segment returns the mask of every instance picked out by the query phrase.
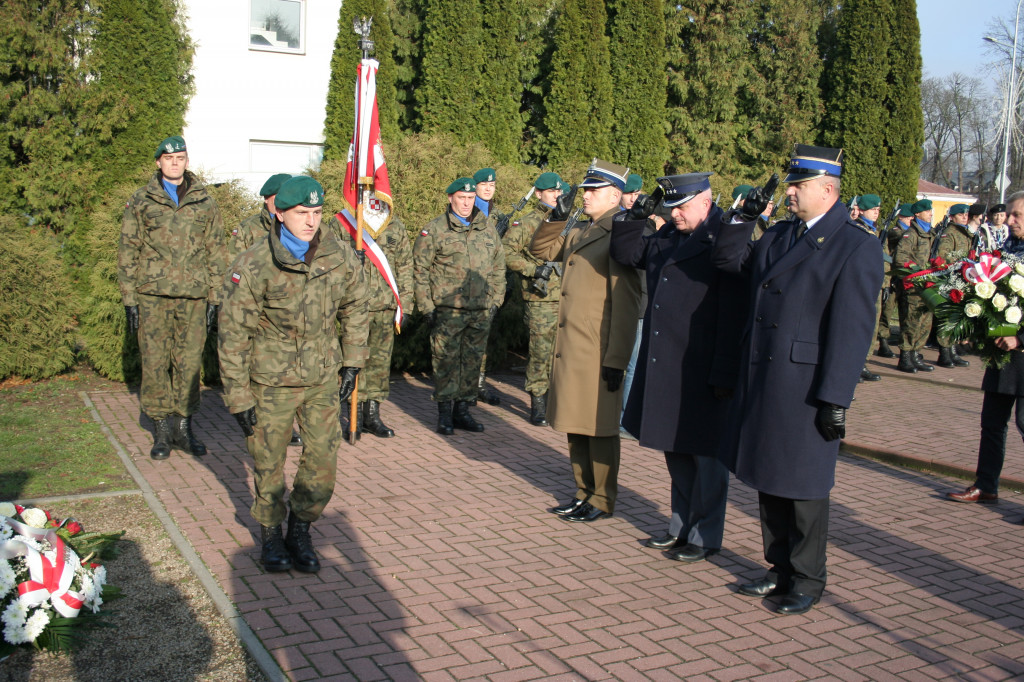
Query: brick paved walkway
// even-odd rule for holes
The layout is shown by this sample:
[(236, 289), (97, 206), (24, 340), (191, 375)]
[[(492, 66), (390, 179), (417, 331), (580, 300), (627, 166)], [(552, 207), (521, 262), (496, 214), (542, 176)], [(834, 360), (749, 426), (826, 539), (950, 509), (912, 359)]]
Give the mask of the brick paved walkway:
[[(563, 434), (529, 425), (521, 377), (497, 377), (504, 404), (476, 409), (488, 432), (444, 438), (433, 433), (435, 414), (425, 379), (398, 376), (382, 413), (399, 435), (387, 441), (367, 436), (355, 447), (341, 445), (336, 496), (313, 531), (325, 568), (317, 575), (261, 573), (250, 513), (252, 465), (236, 427), (216, 392), (207, 391), (196, 424), (211, 453), (201, 460), (176, 452), (164, 463), (149, 460), (150, 422), (141, 419), (135, 395), (124, 392), (90, 394), (103, 420), (111, 427), (192, 545), (284, 671), (293, 679), (406, 680), (655, 680), (938, 679), (998, 680), (1024, 677), (1024, 531), (1024, 495), (1006, 491), (997, 507), (959, 505), (941, 500), (943, 492), (965, 483), (854, 457), (841, 456), (832, 508), (829, 587), (823, 602), (807, 615), (776, 617), (771, 603), (737, 595), (735, 583), (759, 577), (763, 570), (755, 494), (739, 483), (731, 489), (724, 550), (710, 561), (692, 566), (666, 560), (639, 543), (667, 526), (668, 491), (662, 455), (624, 440), (619, 508), (614, 518), (580, 528), (543, 511), (572, 492)], [(862, 446), (950, 459), (972, 471), (981, 392), (918, 379), (890, 377), (862, 387), (851, 417), (850, 442)], [(901, 437), (879, 414), (915, 413), (923, 423)], [(963, 438), (963, 447), (940, 448), (940, 428)], [(1016, 456), (1023, 449), (1011, 431)]]

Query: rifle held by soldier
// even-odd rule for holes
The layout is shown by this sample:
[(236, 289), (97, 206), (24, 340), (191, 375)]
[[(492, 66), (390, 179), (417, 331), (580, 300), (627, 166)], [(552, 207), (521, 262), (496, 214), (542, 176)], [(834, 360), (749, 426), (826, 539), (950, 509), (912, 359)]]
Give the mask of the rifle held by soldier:
[(507, 214), (500, 214), (497, 221), (496, 228), (500, 239), (504, 237), (510, 226), (511, 220), (515, 215), (525, 207), (528, 200), (535, 193), (535, 187), (531, 187), (529, 191), (516, 203), (512, 207), (511, 211)]

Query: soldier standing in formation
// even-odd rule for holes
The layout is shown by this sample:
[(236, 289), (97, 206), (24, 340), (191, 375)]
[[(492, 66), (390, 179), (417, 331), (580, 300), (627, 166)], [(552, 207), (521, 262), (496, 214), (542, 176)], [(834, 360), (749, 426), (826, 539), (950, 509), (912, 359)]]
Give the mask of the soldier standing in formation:
[(534, 184), (536, 201), (534, 208), (519, 220), (513, 222), (503, 240), (506, 265), (509, 271), (517, 274), (521, 284), (525, 308), (524, 320), (529, 333), (529, 356), (526, 371), (525, 389), (530, 395), (531, 402), (530, 423), (539, 426), (547, 426), (547, 400), (557, 324), (558, 305), (561, 289), (561, 263), (541, 260), (529, 253), (529, 245), (533, 235), (563, 194), (563, 184), (559, 174), (552, 172), (546, 172), (539, 175)]
[(206, 447), (194, 434), (191, 417), (200, 405), (199, 378), (202, 352), (209, 329), (215, 325), (226, 256), (224, 229), (219, 209), (200, 181), (187, 169), (189, 160), (185, 142), (179, 135), (164, 139), (154, 153), (157, 169), (149, 183), (135, 192), (124, 209), (118, 257), (118, 281), (125, 310), (129, 334), (138, 334), (142, 371), (140, 407), (155, 423), (155, 437), (150, 456), (157, 461), (168, 458), (172, 445), (196, 456), (206, 455)]
[(504, 252), (496, 231), (476, 205), (475, 183), (469, 178), (459, 178), (447, 188), (449, 210), (426, 225), (417, 237), (413, 252), (416, 305), (431, 326), (431, 348), (435, 385), (433, 398), (438, 404), (438, 433), (452, 435), (454, 427), (480, 433), (485, 428), (470, 415), (469, 406), (477, 395), (479, 371), (492, 319), (505, 296), (505, 269)]
[[(866, 232), (877, 238), (878, 234), (877, 222), (881, 211), (881, 200), (879, 196), (874, 194), (865, 194), (857, 198), (857, 204), (859, 208), (858, 215), (854, 222)], [(885, 280), (883, 278), (883, 287), (879, 292), (878, 299), (876, 303), (876, 326), (874, 339), (881, 335), (881, 327), (883, 296)], [(870, 371), (865, 363), (860, 374), (860, 381), (881, 381), (881, 376)], [(870, 347), (865, 362), (873, 355), (873, 349)], [(886, 256), (883, 252), (883, 261)]]
[[(933, 238), (932, 257), (940, 257), (951, 263), (952, 254), (957, 253), (965, 254), (971, 249), (974, 237), (967, 228), (969, 205), (960, 203), (951, 206), (948, 213), (949, 220), (944, 230)], [(969, 365), (969, 361), (962, 358), (959, 354), (956, 346), (951, 344), (948, 337), (940, 334), (936, 336), (939, 350), (937, 365), (944, 368), (965, 367)]]
[[(473, 176), (473, 181), (476, 185), (476, 197), (474, 204), (488, 220), (492, 227), (497, 227), (498, 215), (494, 210), (494, 202), (493, 198), (496, 192), (496, 171), (492, 168), (481, 168)], [(479, 400), (491, 405), (500, 405), (500, 397), (486, 386), (486, 369), (487, 357), (485, 348), (481, 360), (477, 396), (473, 403)], [(503, 237), (499, 233), (499, 238)]]
[(563, 275), (547, 418), (554, 428), (567, 434), (570, 460), (577, 488), (574, 500), (550, 510), (574, 522), (591, 522), (613, 515), (617, 494), (617, 479), (620, 457), (619, 421), (622, 407), (622, 382), (634, 340), (639, 304), (639, 280), (635, 271), (612, 260), (609, 253), (612, 221), (618, 210), (629, 169), (595, 159), (580, 186), (584, 191), (584, 211), (593, 221), (564, 233), (576, 192), (559, 199), (555, 209), (535, 233), (529, 251), (541, 261), (562, 261)]
[[(909, 373), (920, 371), (933, 371), (934, 367), (923, 362), (920, 355), (931, 329), (933, 315), (921, 296), (912, 289), (906, 289), (900, 284), (897, 288), (901, 336), (900, 357), (897, 369)], [(910, 206), (913, 218), (903, 233), (895, 251), (894, 262), (898, 265), (912, 263), (926, 268), (930, 258), (932, 245), (931, 222), (933, 214), (932, 201), (923, 198)]]
[[(321, 228), (323, 189), (314, 179), (300, 175), (285, 182), (276, 196), (276, 223), (266, 238), (236, 258), (225, 281), (226, 297), (220, 316), (219, 352), (225, 404), (241, 426), (254, 463), (255, 497), (250, 513), (261, 526), (261, 559), (267, 571), (284, 571), (293, 567), (304, 572), (316, 572), (321, 567), (310, 536), (310, 524), (318, 519), (334, 493), (340, 437), (339, 369), (353, 379), (367, 359), (367, 290), (361, 265), (354, 251), (340, 244), (331, 232)], [(284, 468), (289, 437), (296, 418), (304, 444), (288, 505), (288, 538), (282, 537), (281, 524), (286, 517)], [(353, 382), (340, 388), (341, 399), (352, 392)], [(341, 324), (341, 343), (336, 332), (336, 318)]]

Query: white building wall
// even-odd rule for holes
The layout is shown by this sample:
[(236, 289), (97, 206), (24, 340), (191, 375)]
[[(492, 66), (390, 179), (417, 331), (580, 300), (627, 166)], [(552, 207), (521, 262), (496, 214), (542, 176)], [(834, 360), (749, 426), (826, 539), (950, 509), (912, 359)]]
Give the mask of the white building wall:
[(252, 3), (268, 0), (186, 0), (187, 28), (196, 45), (193, 67), (195, 86), (183, 134), (189, 147), (191, 168), (202, 172), (211, 183), (238, 178), (256, 192), (270, 174), (283, 172), (300, 173), (319, 162), (322, 150), (325, 111), (331, 61), (341, 0), (285, 0), (284, 6), (302, 5), (303, 50), (284, 52), (255, 48), (250, 45), (250, 12)]

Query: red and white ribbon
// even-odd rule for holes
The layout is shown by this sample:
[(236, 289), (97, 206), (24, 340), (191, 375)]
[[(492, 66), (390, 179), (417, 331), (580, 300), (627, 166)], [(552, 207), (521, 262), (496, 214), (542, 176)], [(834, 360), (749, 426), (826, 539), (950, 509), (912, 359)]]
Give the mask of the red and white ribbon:
[(71, 618), (76, 617), (83, 606), (84, 594), (69, 590), (80, 560), (74, 551), (63, 542), (53, 529), (38, 529), (1, 516), (3, 522), (19, 534), (40, 542), (46, 542), (55, 550), (55, 558), (51, 560), (16, 536), (0, 543), (0, 559), (12, 559), (22, 555), (29, 570), (29, 579), (17, 585), (20, 602), (26, 606), (36, 606), (49, 600), (60, 615)]
[[(388, 262), (386, 256), (367, 230), (363, 229), (363, 244), (367, 256), (383, 277), (392, 291), (397, 305), (394, 321), (396, 328), (400, 333), (400, 325), (402, 318), (402, 307), (397, 282)], [(335, 215), (355, 242), (356, 236), (356, 226), (357, 222), (348, 209), (344, 209)]]
[(983, 281), (993, 283), (1012, 273), (1012, 268), (998, 257), (990, 253), (982, 253), (977, 262), (966, 262), (961, 269), (962, 276), (968, 281), (975, 284)]

